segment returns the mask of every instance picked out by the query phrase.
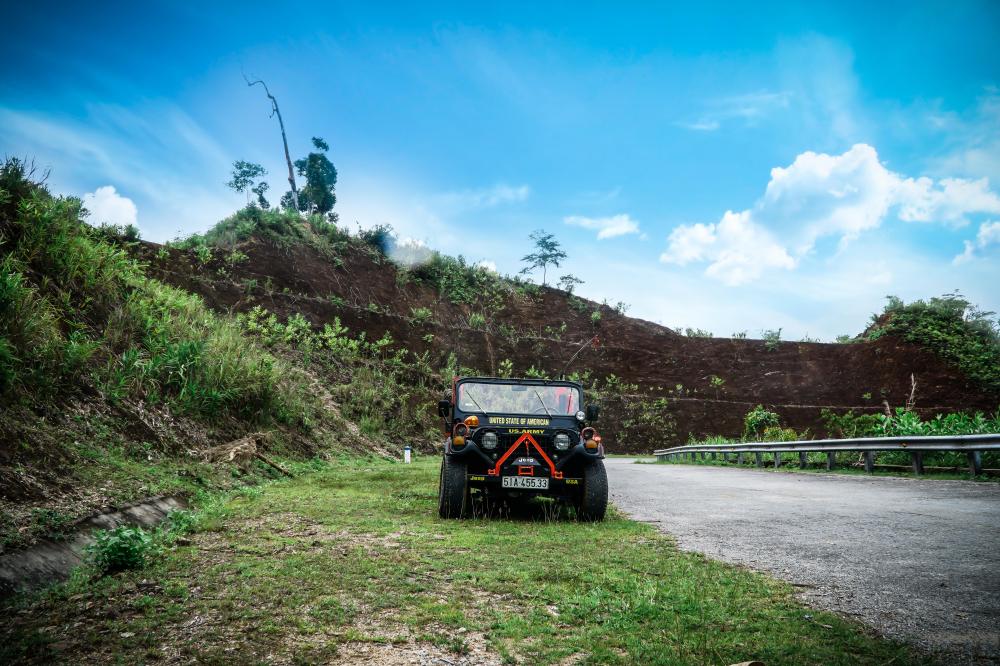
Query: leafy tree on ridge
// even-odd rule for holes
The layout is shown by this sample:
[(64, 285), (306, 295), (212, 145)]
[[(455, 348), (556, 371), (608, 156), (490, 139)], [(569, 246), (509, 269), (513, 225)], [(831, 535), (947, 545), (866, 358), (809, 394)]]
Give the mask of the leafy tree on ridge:
[(543, 286), (546, 285), (547, 266), (550, 264), (556, 267), (560, 266), (561, 262), (567, 258), (566, 252), (561, 249), (561, 245), (552, 234), (540, 229), (531, 233), (529, 238), (534, 241), (536, 251), (527, 255), (522, 258), (528, 265), (519, 272), (526, 275), (540, 267), (543, 271)]

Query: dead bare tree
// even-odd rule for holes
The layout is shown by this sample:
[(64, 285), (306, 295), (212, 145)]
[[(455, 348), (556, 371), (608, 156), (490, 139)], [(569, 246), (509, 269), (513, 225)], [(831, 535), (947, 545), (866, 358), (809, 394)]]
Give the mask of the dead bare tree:
[(299, 208), (297, 189), (294, 174), (293, 166), (290, 156), (285, 129), (279, 107), (275, 97), (270, 92), (266, 84), (263, 80), (257, 80), (251, 81), (243, 72), (243, 76), (249, 87), (260, 84), (263, 88), (272, 105), (271, 117), (277, 116), (281, 132), (288, 171), (288, 180), (290, 185), (294, 208), (297, 212)]
[(908, 398), (906, 401), (906, 407), (907, 411), (912, 411), (914, 408), (916, 403), (917, 389), (917, 382), (915, 376), (915, 374), (911, 373), (911, 390)]

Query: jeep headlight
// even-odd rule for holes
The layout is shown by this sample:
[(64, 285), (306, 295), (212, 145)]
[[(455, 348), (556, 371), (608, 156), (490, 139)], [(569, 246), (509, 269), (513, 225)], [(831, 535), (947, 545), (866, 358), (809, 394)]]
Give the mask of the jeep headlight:
[(483, 434), (482, 440), (482, 447), (488, 450), (492, 450), (496, 448), (498, 444), (498, 437), (496, 433), (491, 431)]
[(556, 449), (560, 451), (564, 451), (568, 449), (570, 445), (570, 439), (568, 434), (564, 433), (558, 433), (554, 439), (554, 445)]

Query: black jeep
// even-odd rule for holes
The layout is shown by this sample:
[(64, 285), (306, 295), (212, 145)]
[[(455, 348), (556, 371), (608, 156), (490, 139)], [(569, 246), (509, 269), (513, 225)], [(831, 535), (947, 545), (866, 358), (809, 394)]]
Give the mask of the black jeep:
[(577, 382), (483, 377), (464, 377), (455, 380), (450, 396), (439, 403), (439, 415), (443, 417), (447, 436), (441, 468), (439, 487), (439, 515), (445, 518), (465, 516), (470, 508), (473, 491), (487, 497), (511, 499), (541, 495), (557, 498), (574, 504), (580, 520), (596, 521), (604, 519), (608, 497), (608, 486), (601, 439), (592, 425), (600, 413), (596, 404), (583, 409), (583, 387)]

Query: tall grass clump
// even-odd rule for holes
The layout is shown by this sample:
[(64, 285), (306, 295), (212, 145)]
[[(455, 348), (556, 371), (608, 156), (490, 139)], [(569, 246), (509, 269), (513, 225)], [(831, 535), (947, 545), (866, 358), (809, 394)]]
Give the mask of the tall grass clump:
[(7, 159), (0, 168), (0, 404), (16, 401), (41, 403), (57, 394), (75, 392), (88, 385), (114, 400), (128, 397), (168, 403), (186, 412), (204, 416), (225, 412), (259, 421), (306, 422), (316, 407), (308, 387), (269, 353), (249, 341), (235, 323), (208, 310), (200, 298), (146, 277), (143, 268), (122, 248), (106, 240), (106, 234), (83, 223), (85, 213), (78, 199), (52, 196), (21, 160)]

